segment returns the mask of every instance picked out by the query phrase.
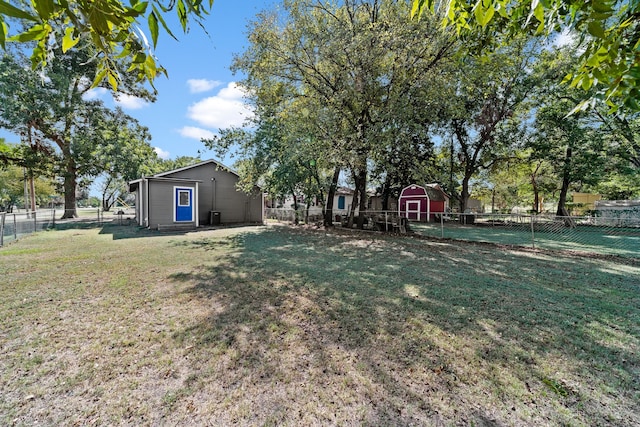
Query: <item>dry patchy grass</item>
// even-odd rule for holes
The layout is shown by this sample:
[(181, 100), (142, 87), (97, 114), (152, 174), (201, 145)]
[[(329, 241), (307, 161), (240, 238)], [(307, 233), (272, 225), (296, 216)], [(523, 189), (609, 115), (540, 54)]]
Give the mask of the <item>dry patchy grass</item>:
[(125, 227), (109, 226), (40, 233), (0, 250), (3, 281), (0, 290), (0, 425), (86, 425), (90, 424), (157, 425), (457, 425), (640, 425), (640, 268), (635, 262), (569, 257), (450, 242), (432, 242), (403, 238), (338, 234), (280, 227), (266, 227), (168, 235)]

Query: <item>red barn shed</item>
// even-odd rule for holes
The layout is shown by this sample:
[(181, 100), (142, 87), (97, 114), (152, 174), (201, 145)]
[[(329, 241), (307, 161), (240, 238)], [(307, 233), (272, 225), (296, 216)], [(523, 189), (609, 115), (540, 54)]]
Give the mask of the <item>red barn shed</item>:
[(416, 184), (412, 184), (404, 188), (401, 192), (398, 203), (399, 215), (413, 221), (428, 222), (435, 220), (435, 215), (444, 213), (448, 207), (449, 201), (449, 196), (442, 190), (438, 184), (429, 184), (423, 187)]

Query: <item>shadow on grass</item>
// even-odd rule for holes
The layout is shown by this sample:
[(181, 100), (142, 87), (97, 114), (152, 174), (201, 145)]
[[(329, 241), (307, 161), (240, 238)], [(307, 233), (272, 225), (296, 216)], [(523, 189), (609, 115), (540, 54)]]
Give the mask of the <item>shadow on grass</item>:
[(85, 229), (91, 229), (104, 227), (105, 223), (94, 220), (90, 220), (84, 219), (86, 220), (76, 220), (60, 222), (56, 222), (53, 228), (56, 230), (62, 230)]
[(195, 231), (193, 230), (182, 230), (164, 231), (160, 232), (156, 230), (151, 230), (145, 227), (141, 227), (135, 224), (124, 224), (122, 225), (116, 222), (103, 224), (101, 226), (100, 234), (111, 235), (113, 240), (132, 239), (157, 237), (176, 236), (183, 236), (188, 233)]
[(113, 240), (142, 238), (166, 236), (182, 236), (195, 230), (180, 230), (159, 232), (156, 230), (150, 230), (145, 227), (141, 227), (131, 220), (121, 221), (116, 220), (110, 221), (100, 221), (83, 219), (55, 223), (54, 230), (61, 230), (88, 229), (100, 229), (99, 234), (112, 235)]
[[(166, 230), (158, 231), (139, 226), (134, 222), (119, 223), (116, 219), (110, 223), (103, 223), (99, 226), (102, 227), (100, 234), (112, 234), (113, 240), (130, 239), (154, 237), (182, 236), (203, 231), (218, 230), (229, 230), (239, 228), (255, 226), (254, 223), (219, 226), (212, 228), (193, 228)], [(193, 242), (189, 242), (188, 245), (197, 245), (197, 239)]]
[[(202, 367), (213, 358), (226, 361), (218, 379), (231, 388), (241, 383), (266, 392), (252, 400), (254, 415), (284, 407), (274, 423), (296, 423), (295, 412), (302, 407), (318, 422), (351, 423), (370, 425), (455, 424), (476, 425), (526, 424), (633, 424), (640, 421), (638, 338), (640, 334), (640, 274), (635, 266), (609, 265), (606, 261), (556, 257), (477, 246), (380, 237), (345, 236), (288, 229), (273, 229), (221, 239), (204, 239), (179, 243), (197, 250), (211, 251), (215, 262), (198, 270), (175, 273), (172, 280), (193, 283), (188, 293), (214, 306), (206, 319), (174, 335), (178, 341), (194, 346)], [(301, 382), (308, 384), (303, 392), (293, 386)], [(322, 419), (327, 408), (334, 418)], [(305, 402), (317, 402), (311, 409)]]

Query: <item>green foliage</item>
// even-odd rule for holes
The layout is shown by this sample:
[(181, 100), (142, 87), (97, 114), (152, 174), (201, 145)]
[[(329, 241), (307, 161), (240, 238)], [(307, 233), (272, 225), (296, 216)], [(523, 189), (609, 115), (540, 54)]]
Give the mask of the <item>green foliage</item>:
[(431, 155), (432, 142), (427, 133), (437, 111), (439, 103), (440, 66), (452, 56), (455, 42), (428, 20), (418, 22), (405, 19), (409, 12), (407, 3), (388, 0), (377, 2), (349, 2), (342, 4), (300, 0), (286, 2), (282, 13), (261, 14), (249, 30), (250, 47), (234, 61), (234, 69), (248, 76), (241, 82), (251, 95), (255, 110), (255, 132), (228, 131), (209, 145), (226, 149), (235, 142), (241, 147), (242, 173), (265, 184), (277, 194), (294, 193), (324, 197), (324, 193), (330, 190), (335, 169), (342, 170), (355, 182), (362, 203), (366, 202), (367, 179), (372, 167), (376, 179), (394, 186), (409, 179), (406, 172)]
[(598, 90), (587, 94), (588, 99), (579, 103), (573, 111), (582, 110), (594, 106), (597, 101), (604, 101), (612, 113), (622, 108), (628, 111), (640, 111), (640, 59), (636, 52), (640, 46), (640, 21), (638, 17), (640, 10), (640, 2), (621, 0), (597, 0), (593, 1), (573, 0), (550, 0), (546, 1), (530, 0), (459, 0), (444, 2), (433, 0), (412, 0), (412, 16), (421, 16), (428, 10), (442, 17), (442, 25), (454, 27), (460, 36), (466, 37), (473, 33), (481, 33), (479, 49), (499, 47), (501, 36), (510, 37), (518, 33), (543, 34), (550, 38), (562, 31), (577, 35), (584, 50), (576, 67), (568, 74), (565, 80), (572, 87), (590, 91), (593, 87)]
[(545, 376), (542, 380), (543, 384), (544, 384), (552, 391), (556, 394), (562, 397), (564, 397), (568, 396), (569, 392), (567, 390), (561, 383), (554, 379), (546, 377)]
[(143, 175), (150, 175), (153, 171), (153, 166), (157, 160), (157, 155), (149, 143), (151, 138), (147, 128), (142, 126), (134, 119), (126, 114), (119, 108), (112, 110), (104, 108), (94, 108), (92, 112), (90, 125), (83, 129), (84, 137), (89, 143), (88, 151), (92, 160), (93, 169), (91, 176), (101, 175), (103, 184), (101, 189), (102, 193), (103, 209), (109, 210), (118, 197), (122, 197), (127, 193), (126, 182), (138, 178)]
[(457, 195), (461, 211), (465, 211), (471, 194), (471, 181), (483, 172), (498, 167), (514, 157), (514, 152), (520, 142), (518, 136), (521, 131), (519, 124), (519, 111), (540, 79), (528, 71), (536, 59), (539, 49), (537, 43), (524, 37), (520, 37), (483, 57), (460, 57), (450, 75), (446, 90), (448, 101), (442, 114), (443, 119), (439, 131), (451, 141), (451, 163), (448, 168), (459, 184), (453, 189), (453, 195)]
[(173, 170), (178, 169), (196, 164), (203, 160), (199, 157), (183, 156), (179, 156), (174, 159), (169, 159), (165, 160), (156, 157), (153, 162), (149, 166), (148, 172), (141, 171), (147, 175), (170, 171)]
[[(88, 101), (82, 97), (91, 87), (89, 83), (97, 65), (91, 60), (91, 49), (63, 51), (58, 50), (46, 68), (44, 75), (29, 69), (26, 57), (4, 55), (0, 61), (0, 126), (21, 135), (26, 145), (45, 159), (45, 163), (55, 165), (55, 172), (63, 181), (66, 211), (65, 216), (75, 216), (75, 194), (79, 179), (95, 177), (107, 166), (97, 149), (104, 144), (102, 151), (115, 144), (134, 144), (141, 138), (146, 141), (144, 131), (126, 133), (129, 119), (120, 112), (112, 113), (99, 101)], [(134, 75), (123, 73), (119, 91), (145, 99), (153, 99), (152, 95), (138, 84)], [(131, 165), (137, 164), (132, 160)]]
[[(618, 112), (609, 115), (603, 114), (598, 106), (588, 111), (579, 111), (569, 115), (579, 96), (578, 89), (562, 84), (552, 78), (546, 87), (538, 87), (529, 107), (533, 119), (528, 130), (527, 144), (532, 150), (530, 158), (549, 162), (559, 183), (558, 213), (562, 212), (569, 189), (594, 191), (602, 183), (609, 182), (607, 193), (612, 196), (624, 187), (612, 188), (613, 183), (622, 183), (616, 176), (626, 176), (631, 183), (638, 174), (638, 165), (633, 162), (637, 157), (637, 141), (625, 131), (632, 128), (637, 113), (623, 116)], [(543, 79), (562, 74), (575, 63), (575, 58), (570, 49), (543, 54), (533, 71)]]
[[(0, 45), (4, 50), (7, 42), (24, 43), (35, 42), (31, 57), (32, 67), (45, 67), (59, 48), (64, 54), (71, 49), (87, 49), (87, 43), (78, 44), (83, 38), (97, 51), (93, 86), (98, 86), (105, 78), (113, 90), (117, 92), (123, 79), (121, 70), (116, 64), (122, 57), (127, 59), (128, 72), (135, 72), (138, 81), (147, 81), (152, 84), (158, 74), (166, 74), (166, 70), (157, 63), (151, 49), (156, 47), (161, 29), (175, 39), (173, 34), (164, 19), (164, 15), (175, 11), (183, 31), (187, 32), (190, 19), (202, 26), (203, 20), (213, 6), (213, 0), (157, 0), (145, 1), (131, 0), (128, 5), (120, 0), (84, 1), (52, 0), (33, 0), (29, 2), (0, 0)], [(23, 32), (11, 33), (9, 24), (14, 24), (20, 19), (27, 26)], [(146, 20), (153, 45), (148, 44), (146, 36), (140, 30), (141, 20)]]
[[(25, 203), (24, 199), (25, 181), (29, 177), (28, 172), (25, 168), (14, 165), (10, 165), (0, 169), (0, 212), (10, 210), (11, 206), (18, 206), (22, 207)], [(35, 196), (36, 204), (43, 206), (47, 206), (50, 202), (50, 196), (55, 195), (56, 193), (54, 182), (49, 176), (39, 176), (34, 179)]]
[(101, 142), (94, 147), (93, 154), (98, 161), (98, 173), (104, 173), (127, 181), (151, 174), (153, 163), (157, 160), (157, 155), (150, 144), (151, 136), (147, 128), (140, 125), (138, 121), (124, 113), (122, 109), (116, 108), (115, 110), (103, 109), (95, 109), (91, 129), (94, 134), (93, 139)]
[(602, 176), (598, 183), (588, 187), (590, 191), (602, 195), (604, 200), (631, 200), (640, 199), (640, 173), (636, 172), (634, 173), (623, 170), (622, 172), (614, 169), (611, 169)]

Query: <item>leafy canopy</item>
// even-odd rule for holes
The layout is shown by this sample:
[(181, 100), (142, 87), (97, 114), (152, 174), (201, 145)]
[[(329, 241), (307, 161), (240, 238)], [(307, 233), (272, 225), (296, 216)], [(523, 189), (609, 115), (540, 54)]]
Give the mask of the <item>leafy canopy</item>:
[[(107, 80), (115, 92), (121, 79), (115, 63), (118, 58), (125, 58), (128, 62), (129, 72), (136, 71), (139, 81), (148, 81), (152, 84), (157, 75), (167, 71), (156, 62), (147, 38), (140, 28), (142, 20), (146, 21), (154, 48), (156, 47), (161, 28), (172, 37), (176, 38), (163, 18), (167, 13), (175, 11), (183, 31), (187, 32), (190, 17), (202, 27), (202, 21), (212, 8), (213, 0), (156, 0), (146, 1), (130, 0), (128, 5), (119, 0), (33, 0), (29, 2), (0, 0), (0, 46), (5, 50), (7, 42), (25, 43), (35, 42), (31, 57), (33, 67), (46, 66), (56, 48), (61, 47), (64, 53), (70, 49), (83, 47), (82, 39), (89, 39), (97, 52), (96, 58), (98, 63), (93, 86), (97, 86), (102, 80)], [(12, 34), (9, 25), (20, 21), (26, 25), (24, 31)]]
[(587, 100), (580, 103), (574, 110), (586, 109), (598, 101), (604, 101), (612, 112), (621, 108), (632, 111), (640, 111), (640, 56), (637, 52), (640, 48), (640, 2), (635, 0), (492, 0), (412, 0), (412, 16), (419, 17), (427, 10), (441, 15), (443, 26), (453, 26), (460, 35), (468, 35), (473, 31), (481, 30), (483, 42), (495, 43), (496, 36), (511, 36), (517, 33), (542, 34), (549, 36), (557, 32), (567, 31), (576, 34), (584, 48), (579, 65), (565, 80), (572, 86), (587, 91), (597, 86), (602, 88)]

